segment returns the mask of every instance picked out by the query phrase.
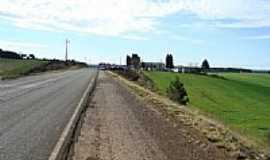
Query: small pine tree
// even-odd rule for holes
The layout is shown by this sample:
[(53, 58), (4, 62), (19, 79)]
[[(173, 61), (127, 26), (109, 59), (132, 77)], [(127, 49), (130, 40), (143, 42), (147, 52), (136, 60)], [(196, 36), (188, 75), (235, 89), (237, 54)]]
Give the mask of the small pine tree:
[(139, 58), (138, 54), (132, 54), (131, 61), (132, 65), (134, 66), (137, 71), (140, 67), (141, 62), (140, 61), (140, 56)]
[(128, 54), (126, 60), (126, 65), (129, 66), (131, 65), (131, 58)]
[(172, 69), (173, 67), (174, 69), (173, 56), (171, 54), (167, 54), (166, 57), (166, 68)]
[(185, 105), (189, 102), (189, 100), (187, 92), (184, 87), (183, 83), (181, 83), (178, 76), (176, 76), (175, 80), (171, 82), (167, 90), (167, 93), (170, 99), (179, 103)]
[(201, 70), (202, 68), (202, 71), (206, 73), (210, 68), (209, 62), (205, 59), (202, 63)]

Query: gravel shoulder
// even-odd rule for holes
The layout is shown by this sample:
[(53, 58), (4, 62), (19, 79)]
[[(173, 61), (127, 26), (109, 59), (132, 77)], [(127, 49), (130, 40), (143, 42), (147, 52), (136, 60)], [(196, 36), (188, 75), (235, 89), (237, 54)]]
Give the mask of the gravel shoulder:
[(131, 92), (109, 76), (102, 72), (101, 71), (96, 90), (92, 98), (83, 121), (84, 121), (77, 141), (74, 148), (74, 153), (73, 160), (110, 160), (114, 159), (121, 160), (224, 160), (228, 160), (232, 159), (226, 151), (218, 148), (210, 143), (196, 131), (182, 124), (172, 122), (161, 114), (155, 107), (140, 100)]

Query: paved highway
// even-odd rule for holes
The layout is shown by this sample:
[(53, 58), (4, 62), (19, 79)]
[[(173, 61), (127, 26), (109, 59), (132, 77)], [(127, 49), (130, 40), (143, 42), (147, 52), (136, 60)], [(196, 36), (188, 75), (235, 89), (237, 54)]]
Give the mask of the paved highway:
[(46, 160), (49, 156), (62, 132), (76, 107), (91, 78), (95, 76), (95, 71), (90, 69), (79, 69), (81, 70), (76, 70), (54, 73), (49, 73), (21, 78), (16, 80), (8, 81), (0, 81), (0, 160)]

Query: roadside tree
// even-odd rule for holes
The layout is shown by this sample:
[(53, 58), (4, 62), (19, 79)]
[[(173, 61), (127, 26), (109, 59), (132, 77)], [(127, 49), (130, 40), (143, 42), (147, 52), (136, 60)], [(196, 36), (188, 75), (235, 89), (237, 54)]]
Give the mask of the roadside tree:
[(166, 68), (171, 69), (173, 69), (174, 68), (173, 57), (171, 54), (167, 54), (166, 59)]
[(209, 63), (207, 59), (205, 59), (202, 63), (202, 64), (201, 68), (204, 73), (207, 73), (209, 71), (210, 67)]
[(172, 81), (169, 86), (167, 90), (167, 93), (170, 99), (179, 103), (185, 105), (189, 102), (189, 100), (187, 92), (184, 87), (184, 84), (181, 82), (180, 81), (178, 76), (176, 76), (175, 80)]

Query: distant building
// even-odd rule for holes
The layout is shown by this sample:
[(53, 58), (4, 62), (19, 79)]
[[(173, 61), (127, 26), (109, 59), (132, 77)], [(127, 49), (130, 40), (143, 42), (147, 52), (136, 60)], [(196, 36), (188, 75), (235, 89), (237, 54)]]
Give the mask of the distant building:
[(143, 70), (152, 71), (164, 71), (165, 69), (165, 64), (160, 62), (142, 62), (142, 65), (141, 65), (143, 69)]
[(197, 67), (193, 67), (183, 66), (178, 66), (177, 68), (179, 73), (197, 73), (201, 72), (201, 68)]

